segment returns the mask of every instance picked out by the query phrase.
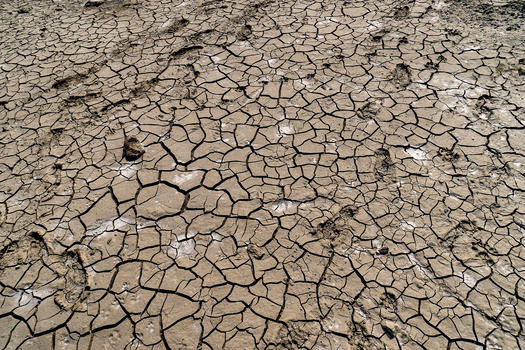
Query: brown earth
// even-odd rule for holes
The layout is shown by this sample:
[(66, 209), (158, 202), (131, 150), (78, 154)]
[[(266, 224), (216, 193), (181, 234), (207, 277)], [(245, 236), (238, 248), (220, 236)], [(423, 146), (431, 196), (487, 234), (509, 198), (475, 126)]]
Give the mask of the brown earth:
[(525, 349), (525, 176), (525, 30), (525, 2), (502, 0), (311, 1), (123, 0), (57, 1), (1, 0), (0, 15), (0, 349)]

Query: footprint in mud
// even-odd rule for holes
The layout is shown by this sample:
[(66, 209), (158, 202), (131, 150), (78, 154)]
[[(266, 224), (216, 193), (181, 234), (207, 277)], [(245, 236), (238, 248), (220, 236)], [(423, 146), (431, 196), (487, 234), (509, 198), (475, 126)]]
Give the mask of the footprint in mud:
[(7, 215), (7, 207), (5, 203), (0, 203), (0, 226), (6, 221)]
[[(0, 305), (4, 302), (6, 295), (10, 294), (14, 291), (21, 292), (28, 290), (38, 290), (39, 286), (45, 286), (52, 282), (54, 278), (54, 274), (40, 274), (39, 271), (43, 270), (44, 264), (43, 259), (48, 256), (48, 251), (45, 243), (38, 233), (32, 233), (29, 235), (25, 236), (18, 240), (10, 242), (0, 250), (0, 292)], [(7, 294), (3, 291), (9, 292)]]
[(239, 29), (236, 35), (236, 38), (241, 41), (243, 41), (247, 40), (252, 33), (252, 27), (249, 25), (245, 25)]
[(66, 72), (63, 78), (58, 79), (52, 84), (51, 89), (60, 90), (66, 90), (77, 84), (82, 82), (87, 79), (99, 70), (106, 61), (97, 63), (90, 67), (87, 71), (81, 72)]
[(395, 177), (395, 170), (393, 166), (393, 162), (391, 158), (388, 150), (384, 148), (379, 148), (375, 153), (375, 160), (374, 169), (375, 175), (378, 180), (382, 180), (387, 182), (391, 182)]
[(473, 107), (472, 114), (476, 116), (483, 119), (491, 119), (492, 113), (492, 109), (490, 105), (492, 99), (490, 96), (486, 95), (481, 95), (475, 102)]
[(431, 60), (430, 60), (425, 64), (425, 68), (429, 70), (436, 71), (439, 69), (439, 62), (435, 63)]
[(374, 33), (373, 33), (372, 37), (372, 41), (376, 42), (380, 42), (384, 37), (386, 35), (389, 33), (390, 33), (390, 29), (382, 29), (378, 31)]
[(139, 97), (146, 93), (148, 90), (152, 88), (159, 82), (158, 78), (153, 78), (151, 79), (137, 84), (137, 85), (130, 89), (129, 94), (130, 97)]
[(485, 264), (490, 265), (492, 265), (496, 263), (494, 259), (493, 260), (492, 255), (498, 255), (497, 251), (494, 249), (490, 247), (486, 247), (482, 244), (479, 242), (472, 242), (471, 247), (472, 251), (476, 252), (475, 253), (475, 257), (478, 259), (482, 260)]
[(71, 309), (81, 298), (84, 292), (87, 288), (87, 275), (78, 252), (68, 252), (60, 258), (55, 271), (60, 277), (60, 288), (55, 296), (55, 302), (64, 309)]
[(447, 34), (451, 35), (452, 36), (460, 36), (461, 34), (462, 33), (458, 30), (453, 28), (446, 28), (445, 30)]
[(393, 17), (396, 19), (401, 19), (405, 18), (409, 15), (410, 9), (408, 6), (403, 6), (396, 8), (393, 13)]
[(347, 205), (340, 209), (340, 211), (330, 219), (318, 225), (315, 231), (316, 234), (323, 238), (333, 240), (341, 235), (345, 224), (344, 220), (352, 218), (355, 214), (357, 210), (353, 205)]
[(316, 233), (317, 234), (323, 238), (332, 240), (340, 235), (341, 231), (337, 226), (336, 222), (335, 222), (334, 218), (332, 218), (318, 225), (315, 231)]
[(369, 120), (374, 119), (380, 111), (381, 107), (380, 103), (377, 101), (373, 101), (365, 104), (365, 105), (358, 109), (356, 113), (358, 117), (362, 119)]
[[(37, 291), (41, 287), (48, 289), (53, 286), (55, 297), (55, 302), (64, 309), (71, 309), (80, 300), (87, 285), (87, 276), (78, 252), (68, 252), (61, 255), (51, 254), (44, 239), (40, 234), (34, 232), (29, 235), (8, 244), (0, 251), (0, 284), (16, 290), (20, 289)], [(52, 271), (48, 274), (39, 274), (42, 266), (46, 266)], [(27, 281), (32, 281), (29, 287)], [(41, 265), (35, 269), (35, 265)]]
[(399, 64), (398, 63), (392, 73), (392, 79), (396, 86), (404, 88), (405, 87), (409, 85), (411, 81), (411, 74), (409, 68), (406, 64), (402, 63)]
[(355, 323), (348, 321), (348, 325), (350, 330), (351, 330), (349, 338), (351, 342), (355, 347), (350, 349), (373, 349), (378, 348), (379, 343), (377, 339), (376, 339), (369, 333), (364, 325), (359, 323)]
[(339, 217), (344, 218), (351, 218), (356, 214), (357, 210), (357, 208), (352, 205), (348, 205), (341, 208), (338, 214)]
[(47, 247), (42, 237), (38, 233), (34, 232), (29, 235), (24, 237), (17, 241), (12, 242), (3, 248), (0, 252), (0, 279), (4, 271), (13, 267), (17, 268), (21, 266), (33, 263), (39, 260), (44, 256), (48, 255)]
[(449, 245), (455, 258), (467, 265), (472, 264), (478, 266), (480, 261), (488, 265), (492, 265), (496, 262), (492, 257), (499, 255), (496, 249), (486, 245), (478, 239), (475, 236), (478, 231), (476, 225), (469, 220), (462, 220), (453, 231), (452, 236), (447, 237), (446, 243)]
[(202, 49), (203, 49), (203, 46), (198, 45), (195, 45), (191, 46), (187, 46), (179, 49), (175, 51), (170, 54), (170, 57), (177, 59), (178, 59), (187, 54), (190, 54)]
[(426, 69), (435, 71), (439, 70), (439, 65), (442, 63), (446, 63), (447, 61), (447, 59), (442, 55), (440, 55), (436, 58), (438, 59), (433, 60), (429, 58), (427, 62), (426, 64), (425, 62), (425, 67)]
[(459, 159), (459, 154), (453, 151), (453, 149), (440, 148), (438, 151), (438, 155), (442, 160), (450, 162), (453, 162)]
[(179, 19), (174, 19), (172, 18), (167, 21), (160, 26), (160, 32), (165, 33), (172, 33), (176, 32), (180, 30), (189, 24), (188, 20), (183, 18)]
[(520, 58), (518, 62), (518, 72), (519, 76), (524, 76), (525, 74), (525, 58)]
[(201, 12), (206, 14), (209, 15), (213, 12), (220, 9), (224, 9), (228, 8), (228, 6), (224, 4), (223, 4), (221, 0), (210, 0), (202, 3), (199, 9), (200, 11)]
[(396, 296), (392, 293), (390, 292), (386, 292), (381, 298), (380, 302), (380, 306), (393, 311), (396, 312), (397, 310), (397, 300)]
[(276, 345), (276, 349), (303, 349), (312, 348), (316, 342), (321, 329), (320, 325), (316, 322), (306, 322), (296, 321), (294, 322), (290, 322), (282, 326), (281, 327), (278, 333), (278, 341)]

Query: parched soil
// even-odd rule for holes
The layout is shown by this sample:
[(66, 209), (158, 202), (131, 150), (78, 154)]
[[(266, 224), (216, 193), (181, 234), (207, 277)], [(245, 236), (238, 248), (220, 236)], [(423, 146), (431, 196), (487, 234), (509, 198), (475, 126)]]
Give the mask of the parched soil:
[(308, 1), (244, 0), (121, 0), (57, 1), (1, 0), (0, 5), (0, 349), (310, 349), (525, 349), (525, 130), (525, 2), (497, 0)]

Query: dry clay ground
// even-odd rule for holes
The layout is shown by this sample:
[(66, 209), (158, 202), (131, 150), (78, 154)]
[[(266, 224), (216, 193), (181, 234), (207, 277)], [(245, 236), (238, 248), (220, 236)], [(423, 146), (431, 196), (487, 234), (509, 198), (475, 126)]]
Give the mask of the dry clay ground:
[(525, 85), (525, 5), (523, 1), (454, 0), (348, 1), (294, 0), (185, 0), (110, 0), (93, 2), (0, 0), (0, 349), (525, 349), (525, 194)]

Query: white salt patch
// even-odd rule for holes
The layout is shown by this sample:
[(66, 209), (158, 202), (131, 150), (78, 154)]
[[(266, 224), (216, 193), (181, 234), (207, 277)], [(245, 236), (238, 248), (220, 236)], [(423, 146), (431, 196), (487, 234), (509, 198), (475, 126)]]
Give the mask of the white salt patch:
[(464, 273), (463, 275), (463, 279), (466, 285), (472, 288), (476, 285), (476, 279), (467, 273)]
[(195, 242), (193, 238), (188, 239), (185, 235), (180, 235), (175, 238), (177, 239), (172, 239), (168, 248), (168, 255), (177, 259), (183, 258), (188, 256), (192, 254), (195, 250)]
[(138, 168), (137, 164), (127, 163), (117, 167), (112, 167), (109, 169), (119, 172), (119, 177), (122, 177), (128, 179), (132, 177), (137, 172)]
[(413, 253), (409, 253), (408, 257), (410, 261), (418, 270), (420, 272), (426, 276), (430, 278), (432, 278), (422, 264), (421, 264)]
[(218, 242), (222, 241), (223, 237), (222, 235), (216, 232), (213, 232), (212, 234), (212, 238), (214, 241), (218, 241)]
[(410, 221), (404, 221), (400, 223), (400, 227), (402, 230), (409, 231), (413, 231), (416, 227), (415, 223), (414, 223)]
[(279, 60), (277, 59), (269, 59), (268, 61), (267, 59), (268, 66), (272, 68), (277, 68)]
[(55, 288), (45, 287), (40, 287), (32, 291), (32, 295), (37, 298), (42, 299), (46, 298), (46, 297), (50, 296), (56, 292), (56, 290)]
[(187, 172), (182, 174), (178, 174), (174, 176), (172, 181), (173, 181), (174, 184), (180, 185), (190, 181), (196, 178), (201, 173), (198, 171), (190, 171), (192, 172)]
[(408, 148), (405, 152), (410, 155), (410, 156), (416, 160), (427, 160), (428, 158), (427, 154), (424, 150), (413, 148)]
[(297, 208), (298, 204), (297, 202), (288, 200), (280, 200), (278, 201), (274, 201), (273, 204), (270, 204), (269, 208), (276, 213), (283, 213), (291, 209)]
[(505, 262), (500, 262), (500, 260), (498, 260), (498, 261), (496, 264), (496, 270), (501, 274), (505, 276), (509, 275), (509, 274), (513, 273), (513, 270), (511, 266)]
[(435, 9), (438, 10), (440, 10), (445, 7), (447, 6), (446, 2), (442, 1), (440, 1), (435, 5)]
[(100, 224), (90, 227), (86, 232), (86, 236), (97, 236), (106, 237), (111, 233), (115, 231), (120, 230), (128, 226), (130, 223), (121, 218), (114, 217), (108, 220), (100, 222)]
[(336, 142), (327, 142), (329, 143), (325, 143), (326, 149), (326, 153), (334, 154), (338, 153), (337, 152), (338, 147)]
[(502, 340), (496, 336), (495, 337), (492, 333), (487, 339), (487, 349), (490, 350), (503, 350), (502, 346), (498, 344), (502, 344)]
[(189, 5), (189, 1), (183, 1), (183, 2), (175, 6), (174, 8), (183, 7), (187, 5), (188, 3)]
[(8, 307), (16, 307), (33, 308), (37, 306), (39, 301), (33, 295), (33, 291), (30, 289), (25, 289), (27, 290), (18, 291), (12, 295), (4, 298), (3, 303)]
[(456, 89), (460, 87), (463, 82), (457, 78), (453, 75), (448, 73), (436, 73), (432, 78), (429, 83), (431, 85), (437, 87), (437, 88), (446, 90), (447, 89)]
[(154, 326), (153, 322), (150, 321), (147, 325), (146, 327), (147, 329), (150, 333), (154, 333), (155, 331), (155, 324)]
[(279, 125), (278, 130), (280, 135), (292, 135), (295, 133), (295, 129), (292, 124), (291, 126), (290, 124), (288, 125)]
[(167, 28), (173, 25), (174, 23), (175, 25), (175, 21), (174, 19), (170, 19), (168, 20), (161, 25), (160, 25), (159, 29), (160, 28), (162, 29)]
[(368, 25), (369, 24), (367, 27), (368, 31), (374, 31), (383, 27), (383, 23), (378, 21), (368, 21)]

